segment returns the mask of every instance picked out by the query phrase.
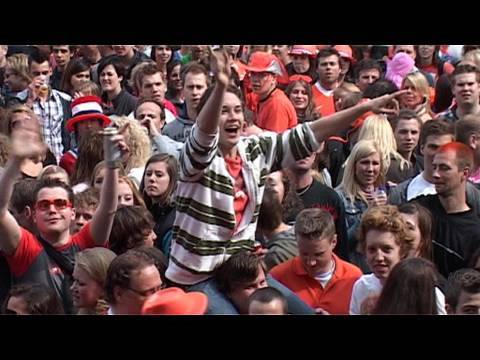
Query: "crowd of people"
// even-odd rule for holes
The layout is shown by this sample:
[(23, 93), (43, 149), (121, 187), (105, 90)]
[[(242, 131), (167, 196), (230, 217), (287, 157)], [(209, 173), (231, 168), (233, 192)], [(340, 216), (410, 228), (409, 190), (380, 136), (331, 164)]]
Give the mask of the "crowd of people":
[(2, 314), (174, 315), (235, 314), (305, 315), (415, 315), (480, 314), (480, 45), (27, 45), (0, 45), (0, 301)]

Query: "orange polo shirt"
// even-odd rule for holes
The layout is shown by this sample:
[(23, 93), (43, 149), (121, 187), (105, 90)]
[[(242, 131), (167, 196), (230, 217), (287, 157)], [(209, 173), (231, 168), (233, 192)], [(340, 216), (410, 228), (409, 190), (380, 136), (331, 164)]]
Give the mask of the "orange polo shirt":
[(314, 308), (321, 308), (327, 311), (331, 314), (349, 314), (349, 309), (351, 296), (354, 283), (359, 279), (362, 274), (361, 270), (354, 265), (342, 260), (333, 253), (335, 264), (335, 270), (333, 275), (324, 289), (317, 280), (309, 276), (303, 266), (302, 262), (298, 256), (274, 267), (270, 272), (273, 277), (291, 290), (305, 302)]
[(280, 133), (297, 125), (298, 120), (294, 106), (282, 90), (276, 89), (264, 100), (259, 101), (256, 114), (256, 125), (262, 129), (263, 129)]
[(318, 86), (318, 82), (312, 86), (312, 95), (316, 110), (320, 113), (322, 117), (328, 116), (329, 115), (335, 113), (335, 108), (333, 94), (333, 90), (329, 96), (320, 90)]

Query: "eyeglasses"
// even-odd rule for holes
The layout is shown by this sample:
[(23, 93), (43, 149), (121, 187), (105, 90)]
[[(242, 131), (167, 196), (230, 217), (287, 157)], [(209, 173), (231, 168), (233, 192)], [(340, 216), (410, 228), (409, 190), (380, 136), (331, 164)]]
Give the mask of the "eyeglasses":
[(127, 289), (143, 297), (147, 297), (152, 295), (156, 293), (158, 291), (165, 288), (166, 287), (165, 283), (160, 285), (153, 288), (142, 291), (134, 289), (130, 287), (127, 287)]
[(36, 209), (41, 211), (45, 211), (49, 210), (52, 204), (53, 204), (56, 209), (59, 210), (63, 210), (67, 208), (68, 207), (72, 207), (72, 205), (70, 201), (66, 199), (44, 199), (46, 200), (41, 200), (36, 203), (35, 207)]

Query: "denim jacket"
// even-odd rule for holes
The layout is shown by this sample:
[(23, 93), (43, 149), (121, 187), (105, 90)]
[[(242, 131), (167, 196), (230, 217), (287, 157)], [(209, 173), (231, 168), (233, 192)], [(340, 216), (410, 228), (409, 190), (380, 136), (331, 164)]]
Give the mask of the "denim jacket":
[(360, 225), (361, 219), (362, 214), (367, 210), (368, 204), (362, 200), (358, 198), (355, 199), (353, 204), (341, 185), (335, 189), (335, 190), (343, 202), (345, 207), (345, 216), (346, 222), (349, 247), (352, 250), (355, 246), (356, 242), (355, 235), (359, 225)]

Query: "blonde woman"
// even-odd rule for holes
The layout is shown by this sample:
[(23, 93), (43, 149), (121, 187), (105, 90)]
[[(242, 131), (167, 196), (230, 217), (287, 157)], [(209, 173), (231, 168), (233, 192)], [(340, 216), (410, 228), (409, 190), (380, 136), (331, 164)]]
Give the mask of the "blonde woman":
[(152, 152), (150, 139), (147, 132), (146, 128), (141, 125), (137, 120), (129, 118), (125, 116), (120, 117), (112, 116), (112, 120), (116, 127), (121, 128), (127, 124), (129, 124), (125, 135), (126, 140), (129, 150), (128, 156), (122, 161), (126, 172), (129, 177), (135, 180), (137, 187), (140, 185), (144, 171), (145, 165), (150, 157)]
[(424, 123), (434, 117), (435, 115), (431, 109), (431, 89), (425, 76), (421, 72), (417, 71), (409, 74), (405, 77), (402, 83), (402, 90), (408, 90), (408, 92), (400, 97), (400, 104), (401, 108), (407, 108), (415, 111), (422, 121)]
[(73, 275), (74, 282), (71, 287), (72, 296), (74, 305), (78, 310), (78, 314), (101, 315), (106, 314), (108, 309), (108, 305), (104, 298), (104, 287), (108, 268), (110, 264), (116, 256), (114, 252), (105, 248), (96, 247), (84, 250), (76, 254), (75, 259), (75, 265)]
[(410, 163), (398, 152), (395, 137), (391, 125), (385, 116), (381, 115), (370, 115), (365, 120), (361, 128), (358, 138), (358, 140), (371, 140), (375, 141), (380, 151), (386, 171), (386, 181), (387, 181), (397, 184), (415, 175)]
[(375, 141), (369, 140), (360, 140), (356, 144), (346, 161), (344, 173), (341, 184), (335, 189), (344, 204), (348, 238), (350, 253), (350, 260), (357, 265), (364, 271), (368, 270), (368, 266), (364, 262), (363, 258), (356, 249), (357, 245), (356, 232), (361, 220), (362, 214), (369, 208), (374, 206), (385, 205), (387, 202), (387, 196), (384, 190), (384, 180), (386, 171), (386, 167), (379, 147)]

